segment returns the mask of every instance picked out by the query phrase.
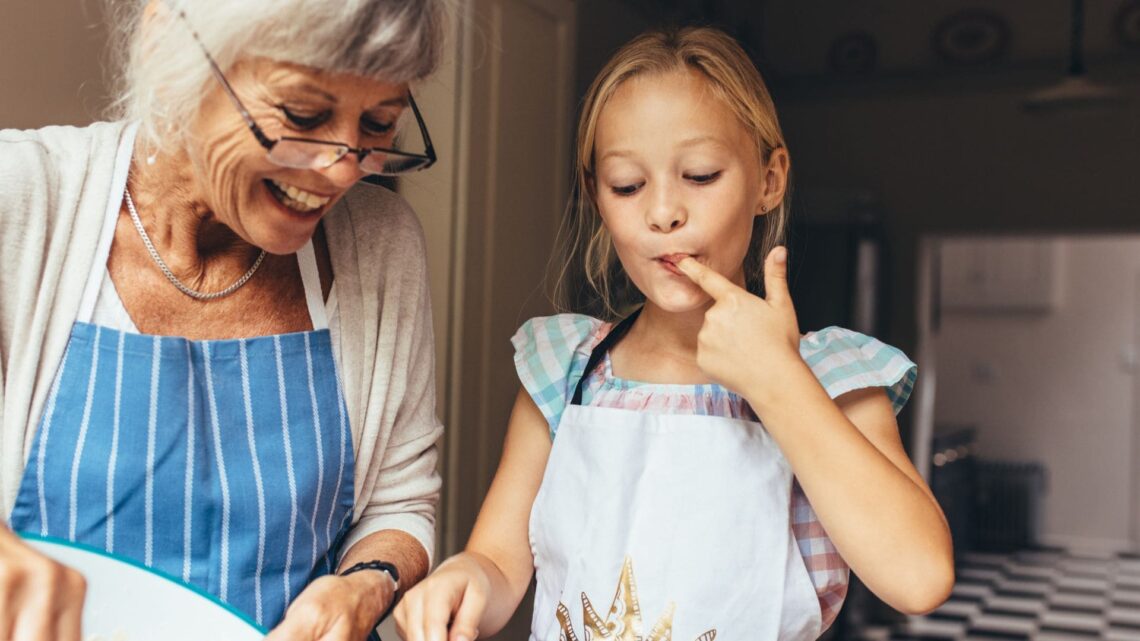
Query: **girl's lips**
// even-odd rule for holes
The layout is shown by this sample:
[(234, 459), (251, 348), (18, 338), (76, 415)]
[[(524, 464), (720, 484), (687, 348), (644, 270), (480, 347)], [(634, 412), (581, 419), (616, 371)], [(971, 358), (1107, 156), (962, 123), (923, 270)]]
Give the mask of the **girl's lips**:
[(683, 259), (693, 257), (691, 254), (679, 254), (671, 254), (660, 256), (655, 259), (660, 265), (673, 275), (684, 276), (684, 273), (677, 267), (677, 263), (681, 262)]
[(693, 257), (693, 254), (683, 253), (675, 253), (673, 254), (668, 254), (657, 257), (657, 260), (674, 265), (675, 265), (684, 259), (684, 258)]

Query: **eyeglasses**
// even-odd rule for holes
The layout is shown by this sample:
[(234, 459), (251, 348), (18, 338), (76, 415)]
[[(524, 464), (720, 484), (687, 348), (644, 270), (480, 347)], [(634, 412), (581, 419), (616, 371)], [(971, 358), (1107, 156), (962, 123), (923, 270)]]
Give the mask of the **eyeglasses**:
[[(354, 155), (361, 170), (368, 173), (390, 176), (398, 175), (426, 169), (436, 162), (437, 157), (424, 121), (416, 103), (410, 92), (406, 99), (417, 124), (426, 150), (422, 153), (414, 153), (396, 148), (380, 147), (356, 148), (343, 143), (288, 136), (270, 138), (256, 123), (237, 95), (189, 22), (184, 11), (179, 11), (179, 15), (202, 50), (214, 75), (239, 112), (257, 141), (266, 149), (269, 160), (278, 165), (291, 168), (320, 170), (330, 167), (349, 154)], [(395, 141), (401, 140), (402, 127), (394, 125), (396, 132)]]

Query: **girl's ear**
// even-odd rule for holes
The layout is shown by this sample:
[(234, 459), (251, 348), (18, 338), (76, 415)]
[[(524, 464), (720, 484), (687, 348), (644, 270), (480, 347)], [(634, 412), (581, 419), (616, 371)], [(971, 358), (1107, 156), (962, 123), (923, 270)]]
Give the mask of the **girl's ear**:
[(763, 215), (777, 208), (783, 201), (787, 188), (790, 165), (790, 158), (786, 147), (779, 147), (771, 151), (767, 162), (763, 164), (761, 171), (762, 186), (756, 208), (756, 215)]

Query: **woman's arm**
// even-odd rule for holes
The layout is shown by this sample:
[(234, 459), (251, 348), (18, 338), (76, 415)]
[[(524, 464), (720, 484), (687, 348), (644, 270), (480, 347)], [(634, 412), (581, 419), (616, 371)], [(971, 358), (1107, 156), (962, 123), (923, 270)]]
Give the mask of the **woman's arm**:
[(525, 390), (520, 390), (512, 412), (500, 465), (482, 507), (465, 551), (449, 559), (407, 595), (397, 608), (395, 615), (400, 632), (406, 641), (433, 641), (446, 638), (450, 641), (469, 641), (496, 633), (508, 622), (526, 593), (534, 570), (528, 532), (530, 511), (541, 482), (551, 447), (551, 441), (547, 421)]
[[(439, 439), (444, 429), (436, 415), (433, 339), (423, 237), (413, 213), (400, 201), (394, 205), (403, 208), (387, 228), (385, 242), (397, 245), (399, 252), (376, 251), (387, 256), (389, 304), (398, 311), (397, 320), (378, 341), (379, 356), (373, 376), (385, 379), (390, 386), (383, 394), (372, 391), (372, 405), (358, 413), (362, 420), (381, 423), (378, 434), (365, 428), (355, 447), (357, 480), (370, 490), (355, 497), (363, 505), (341, 548), (338, 572), (373, 559), (396, 565), (401, 592), (405, 592), (427, 575), (435, 540), (435, 514), (441, 483), (437, 468)], [(363, 570), (344, 576), (324, 576), (307, 586), (290, 607), (283, 622), (266, 641), (358, 641), (364, 638), (397, 597), (391, 579), (383, 571)], [(393, 420), (390, 433), (384, 439), (383, 422)]]
[[(319, 578), (307, 586), (289, 607), (281, 624), (267, 637), (265, 641), (336, 640), (362, 640), (374, 627), (396, 597), (393, 580), (383, 571), (363, 570), (344, 576), (334, 574)], [(405, 532), (397, 530), (382, 530), (368, 535), (351, 548), (343, 557), (337, 572), (363, 561), (380, 560), (389, 562), (396, 566), (402, 586), (412, 586), (426, 574), (428, 567), (427, 552), (419, 541)]]

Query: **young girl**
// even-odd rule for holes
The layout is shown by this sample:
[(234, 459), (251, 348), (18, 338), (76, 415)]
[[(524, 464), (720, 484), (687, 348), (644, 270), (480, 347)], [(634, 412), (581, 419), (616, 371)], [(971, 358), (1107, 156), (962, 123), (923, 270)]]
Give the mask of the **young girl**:
[(718, 31), (703, 28), (645, 34), (618, 51), (589, 89), (579, 124), (577, 233), (588, 282), (611, 314), (643, 301), (616, 324), (573, 313), (528, 321), (513, 338), (521, 387), (510, 422), (502, 461), (465, 552), (449, 559), (404, 598), (395, 615), (405, 641), (468, 641), (503, 628), (538, 574), (531, 640), (711, 641), (814, 639), (833, 621), (845, 597), (848, 565), (887, 604), (910, 614), (931, 610), (946, 598), (954, 581), (951, 543), (943, 514), (904, 452), (894, 419), (914, 384), (915, 367), (902, 353), (867, 336), (835, 327), (801, 337), (786, 283), (786, 250), (780, 245), (786, 224), (789, 157), (769, 94), (754, 66), (736, 43)]

